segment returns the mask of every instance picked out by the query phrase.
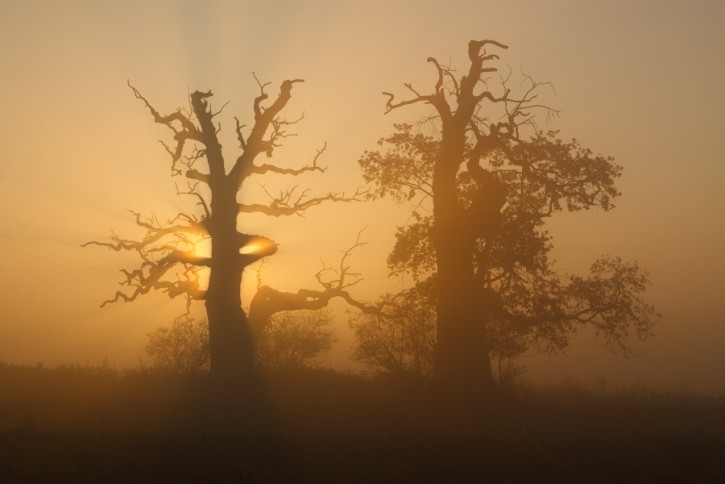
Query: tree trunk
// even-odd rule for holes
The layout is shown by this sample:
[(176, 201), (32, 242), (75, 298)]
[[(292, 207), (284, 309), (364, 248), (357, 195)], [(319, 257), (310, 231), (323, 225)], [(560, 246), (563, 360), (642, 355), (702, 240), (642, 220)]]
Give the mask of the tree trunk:
[(437, 334), (433, 383), (436, 390), (443, 394), (459, 395), (489, 392), (493, 385), (488, 343), (485, 328), (485, 309), (479, 296), (473, 270), (472, 243), (462, 234), (454, 230), (435, 234), (434, 240), (437, 256), (439, 293), (437, 323)]
[(235, 190), (215, 190), (212, 201), (212, 218), (208, 224), (212, 242), (211, 270), (208, 288), (206, 295), (206, 307), (209, 324), (209, 338), (211, 362), (211, 373), (213, 377), (226, 379), (231, 378), (239, 379), (251, 375), (254, 365), (254, 346), (247, 317), (242, 308), (241, 293), (242, 274), (244, 269), (239, 252), (238, 233), (236, 227), (237, 216)]
[(493, 386), (488, 343), (485, 328), (485, 307), (479, 298), (474, 269), (473, 250), (476, 237), (472, 231), (464, 209), (458, 200), (456, 176), (462, 159), (465, 141), (462, 129), (452, 133), (447, 129), (443, 134), (443, 147), (433, 172), (434, 230), (432, 237), (436, 254), (439, 298), (438, 302), (437, 331), (433, 377), (433, 386), (440, 396), (451, 399), (490, 392)]

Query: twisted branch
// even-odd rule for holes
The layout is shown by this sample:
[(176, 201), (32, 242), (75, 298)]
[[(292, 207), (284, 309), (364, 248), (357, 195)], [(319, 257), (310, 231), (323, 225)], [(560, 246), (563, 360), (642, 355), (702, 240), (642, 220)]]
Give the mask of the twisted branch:
[[(259, 337), (271, 317), (278, 312), (294, 310), (314, 310), (326, 307), (333, 298), (341, 298), (351, 306), (356, 308), (366, 314), (370, 314), (379, 312), (378, 307), (357, 300), (346, 290), (362, 281), (361, 273), (352, 272), (346, 262), (347, 258), (351, 256), (354, 250), (364, 245), (361, 239), (364, 228), (357, 235), (355, 243), (351, 247), (344, 251), (339, 263), (339, 269), (332, 269), (323, 263), (323, 267), (315, 276), (318, 282), (322, 286), (323, 290), (301, 289), (294, 293), (281, 291), (274, 289), (269, 286), (261, 284), (261, 279), (258, 270), (258, 290), (251, 302), (249, 312), (250, 324), (255, 335)], [(334, 273), (334, 278), (328, 280), (322, 275), (328, 272)]]

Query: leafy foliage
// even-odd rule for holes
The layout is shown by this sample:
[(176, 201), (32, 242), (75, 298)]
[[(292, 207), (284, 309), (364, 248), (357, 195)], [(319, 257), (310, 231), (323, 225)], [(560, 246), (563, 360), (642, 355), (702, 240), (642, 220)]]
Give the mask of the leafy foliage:
[(421, 193), (429, 195), (432, 189), (430, 178), (433, 168), (438, 143), (431, 138), (418, 133), (413, 133), (411, 124), (395, 124), (397, 131), (387, 138), (378, 140), (378, 145), (390, 148), (384, 155), (377, 151), (366, 152), (359, 162), (362, 169), (364, 181), (373, 185), (372, 191), (368, 193), (369, 197), (374, 198), (389, 196), (399, 202), (413, 199)]
[[(641, 297), (649, 283), (648, 275), (638, 265), (609, 255), (594, 262), (588, 277), (556, 274), (549, 256), (553, 246), (550, 234), (545, 229), (545, 220), (559, 212), (599, 208), (610, 211), (619, 192), (614, 185), (622, 170), (611, 157), (598, 156), (575, 140), (563, 141), (558, 132), (533, 129), (528, 139), (520, 134), (534, 123), (516, 122), (524, 102), (509, 108), (507, 103), (503, 122), (494, 123), (473, 113), (456, 177), (456, 197), (461, 212), (454, 233), (448, 232), (446, 237), (473, 237), (477, 299), (485, 303), (489, 314), (480, 321), (486, 328), (492, 357), (498, 360), (500, 368), (511, 368), (511, 361), (532, 346), (543, 351), (559, 351), (568, 344), (568, 335), (583, 325), (592, 325), (611, 350), (627, 352), (627, 339), (633, 334), (642, 339), (651, 333), (656, 311)], [(436, 165), (454, 161), (437, 159), (444, 149), (442, 137), (424, 135), (409, 124), (395, 124), (395, 133), (378, 141), (381, 150), (365, 152), (359, 162), (372, 197), (389, 197), (397, 203), (412, 202), (411, 222), (396, 229), (396, 242), (387, 260), (391, 275), (411, 275), (416, 284), (410, 289), (380, 299), (383, 316), (357, 318), (353, 325), (359, 340), (355, 357), (368, 364), (394, 373), (411, 371), (429, 375), (431, 363), (413, 364), (421, 355), (420, 348), (407, 342), (424, 339), (432, 349), (435, 329), (437, 255), (432, 235), (436, 227), (433, 190)], [(425, 333), (412, 338), (408, 333), (414, 329)], [(503, 195), (500, 204), (492, 200), (497, 192)], [(533, 100), (530, 89), (522, 99)]]

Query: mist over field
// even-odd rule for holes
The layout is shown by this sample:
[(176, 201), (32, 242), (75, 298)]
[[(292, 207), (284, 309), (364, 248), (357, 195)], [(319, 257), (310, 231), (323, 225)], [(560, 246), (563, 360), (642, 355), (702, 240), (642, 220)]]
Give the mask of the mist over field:
[(719, 482), (725, 479), (725, 368), (722, 273), (725, 269), (725, 164), (721, 126), (725, 8), (719, 1), (623, 1), (615, 4), (568, 1), (340, 2), (74, 2), (0, 2), (0, 144), (0, 295), (0, 482), (238, 482)]

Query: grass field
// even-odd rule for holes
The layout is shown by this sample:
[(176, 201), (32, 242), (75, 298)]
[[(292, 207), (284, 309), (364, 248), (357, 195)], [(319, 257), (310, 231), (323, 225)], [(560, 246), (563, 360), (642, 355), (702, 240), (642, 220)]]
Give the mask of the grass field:
[(221, 393), (203, 377), (185, 377), (148, 370), (115, 371), (109, 368), (54, 368), (0, 365), (0, 483), (45, 482), (443, 482), (602, 482), (670, 482), (687, 483), (725, 482), (725, 398), (666, 394), (594, 394), (579, 389), (514, 389), (477, 408), (443, 406), (429, 397), (426, 388), (404, 382), (344, 375), (321, 369), (270, 374), (255, 387)]

